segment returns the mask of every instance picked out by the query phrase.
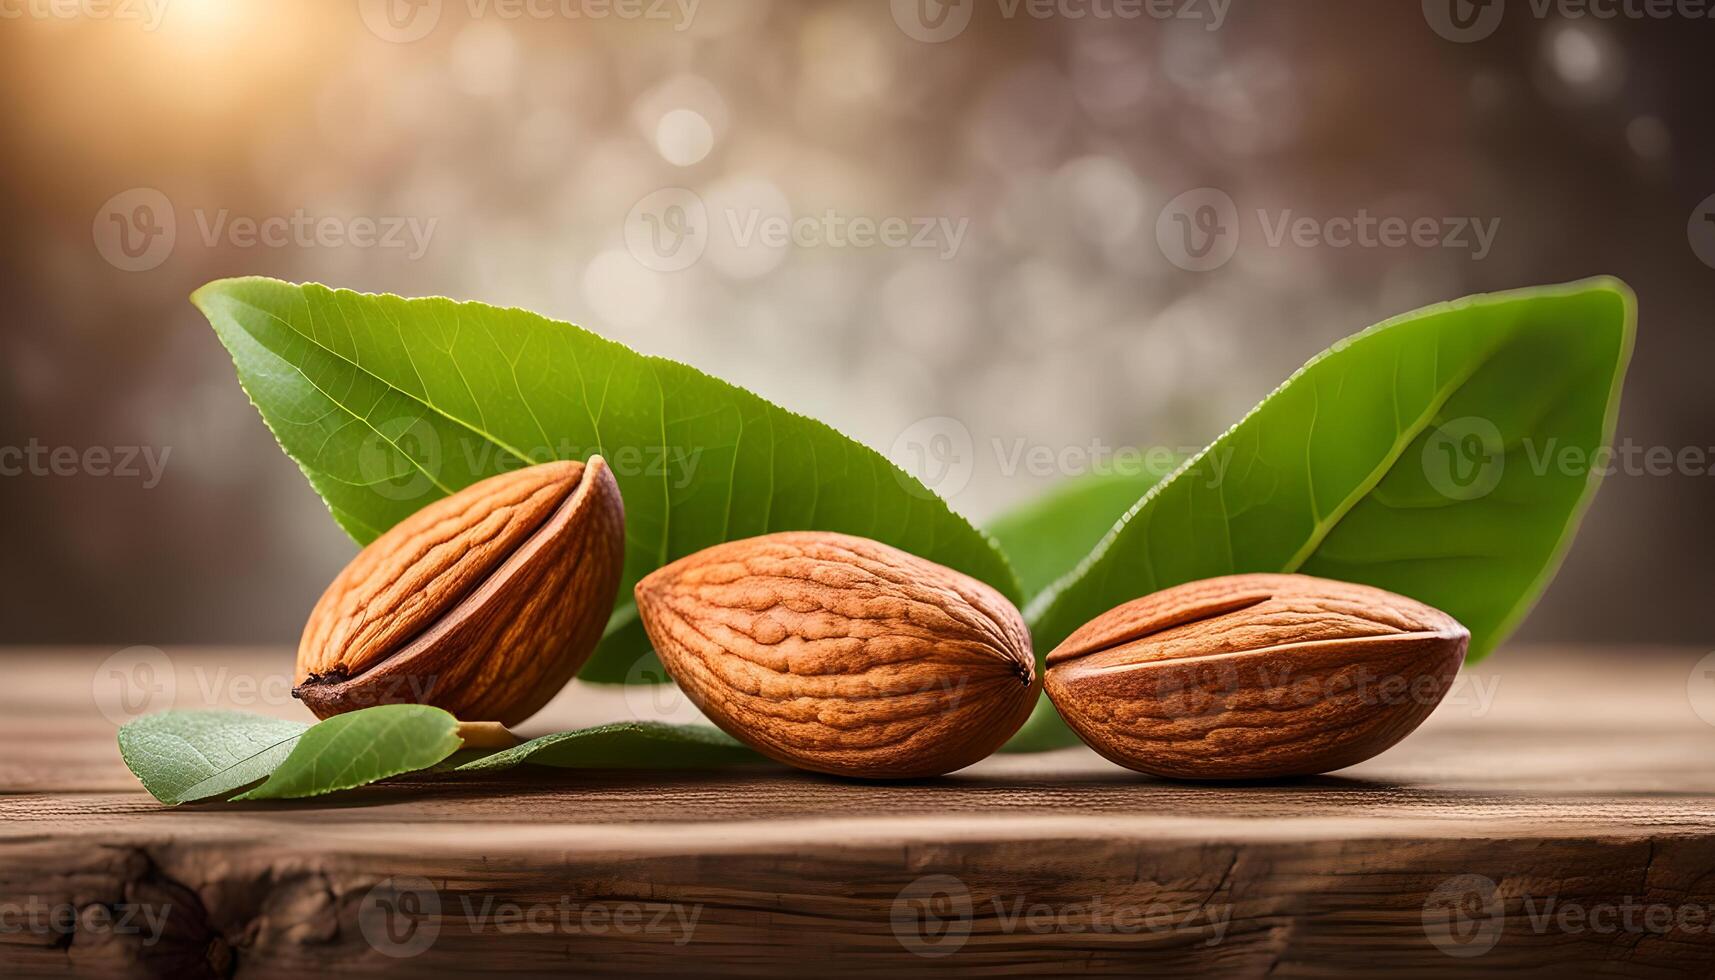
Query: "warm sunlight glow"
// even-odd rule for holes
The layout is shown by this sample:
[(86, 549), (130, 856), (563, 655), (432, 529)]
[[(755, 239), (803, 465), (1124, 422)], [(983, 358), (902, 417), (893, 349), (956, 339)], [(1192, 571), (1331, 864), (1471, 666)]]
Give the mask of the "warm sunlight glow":
[(258, 18), (255, 3), (244, 0), (170, 0), (163, 29), (174, 35), (188, 39), (226, 40), (248, 23), (254, 25)]

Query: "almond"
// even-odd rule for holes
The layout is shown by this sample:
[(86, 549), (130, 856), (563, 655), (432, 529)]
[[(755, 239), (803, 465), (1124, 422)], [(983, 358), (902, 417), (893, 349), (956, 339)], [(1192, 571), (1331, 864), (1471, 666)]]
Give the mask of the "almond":
[(1186, 779), (1261, 778), (1319, 773), (1354, 765), (1394, 745), (1425, 719), (1445, 695), (1463, 660), (1470, 634), (1456, 620), (1425, 604), (1372, 587), (1299, 575), (1243, 574), (1187, 583), (1113, 608), (1076, 631), (1047, 656), (1046, 691), (1060, 714), (1084, 741), (1109, 760), (1140, 772)]
[(963, 574), (869, 539), (827, 532), (786, 532), (716, 545), (655, 571), (636, 586), (637, 605), (648, 634), (668, 671), (695, 704), (723, 730), (777, 761), (824, 773), (875, 778), (903, 778), (944, 774), (986, 758), (1023, 724), (1039, 693), (1028, 631), (1015, 607), (994, 589)]
[(516, 724), (535, 712), (558, 692), (593, 652), (611, 612), (624, 562), (624, 515), (618, 488), (606, 463), (597, 455), (587, 463), (564, 461), (539, 464), (488, 478), (423, 508), (375, 539), (335, 579), (312, 610), (300, 643), (294, 691), (319, 718), (380, 703), (413, 702), (440, 706), (461, 719)]

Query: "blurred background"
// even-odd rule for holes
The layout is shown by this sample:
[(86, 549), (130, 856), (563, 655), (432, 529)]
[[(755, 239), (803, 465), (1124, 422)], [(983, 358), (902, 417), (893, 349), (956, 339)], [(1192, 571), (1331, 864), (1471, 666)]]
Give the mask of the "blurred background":
[[(1127, 444), (1199, 448), (1328, 343), (1393, 313), (1471, 292), (1615, 273), (1639, 293), (1640, 332), (1617, 435), (1621, 445), (1706, 451), (1705, 466), (1609, 477), (1561, 574), (1523, 631), (1537, 639), (1707, 644), (1714, 459), (1715, 139), (1708, 124), (1715, 20), (1625, 7), (1514, 3), (1194, 0), (855, 0), (848, 2), (668, 0), (0, 0), (0, 447), (14, 447), (0, 485), (0, 641), (14, 643), (293, 643), (317, 594), (355, 551), (248, 404), (224, 350), (185, 297), (206, 280), (243, 273), (527, 307), (730, 379), (892, 454), (925, 433), (970, 439), (955, 480), (937, 487), (982, 522)], [(1362, 228), (1385, 216), (1433, 230), (1390, 245)], [(1205, 216), (1238, 220), (1235, 235), (1191, 247)], [(1026, 448), (1047, 446), (1064, 462), (1047, 471), (1018, 464)], [(1313, 241), (1275, 234), (1297, 216), (1315, 219)]]

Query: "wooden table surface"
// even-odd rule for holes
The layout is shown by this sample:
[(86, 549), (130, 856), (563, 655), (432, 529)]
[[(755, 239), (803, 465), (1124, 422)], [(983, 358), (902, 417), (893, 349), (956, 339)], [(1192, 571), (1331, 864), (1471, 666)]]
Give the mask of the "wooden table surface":
[[(375, 974), (896, 974), (1236, 976), (1709, 976), (1715, 973), (1715, 659), (1703, 650), (1514, 648), (1470, 669), (1423, 729), (1378, 759), (1328, 777), (1250, 785), (1180, 785), (1121, 771), (1082, 749), (998, 756), (949, 778), (873, 785), (778, 769), (716, 773), (596, 773), (531, 767), (480, 778), (417, 777), (306, 802), (160, 806), (120, 762), (114, 725), (133, 711), (218, 706), (307, 719), (285, 693), (292, 658), (285, 650), (0, 650), (0, 975), (297, 976), (332, 969)], [(522, 735), (663, 711), (683, 721), (683, 701), (651, 702), (658, 692), (571, 686)]]

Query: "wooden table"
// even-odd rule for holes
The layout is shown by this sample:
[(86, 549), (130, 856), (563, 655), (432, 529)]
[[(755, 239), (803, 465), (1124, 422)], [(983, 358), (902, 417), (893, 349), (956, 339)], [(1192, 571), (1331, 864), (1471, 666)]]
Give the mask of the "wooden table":
[[(285, 693), (286, 650), (8, 650), (0, 660), (0, 975), (301, 976), (335, 968), (359, 973), (760, 974), (1116, 974), (1162, 976), (1710, 976), (1715, 968), (1715, 660), (1699, 650), (1583, 650), (1513, 648), (1472, 669), (1423, 729), (1381, 758), (1330, 777), (1257, 785), (1184, 785), (1117, 770), (1085, 750), (993, 758), (952, 778), (872, 785), (776, 769), (711, 774), (597, 773), (531, 767), (483, 778), (420, 777), (303, 803), (160, 807), (123, 767), (112, 737), (123, 683), (137, 684), (129, 708), (226, 706), (306, 718)], [(632, 693), (574, 686), (524, 729), (531, 734), (653, 710)]]

